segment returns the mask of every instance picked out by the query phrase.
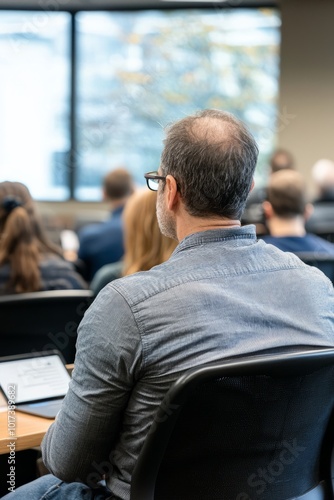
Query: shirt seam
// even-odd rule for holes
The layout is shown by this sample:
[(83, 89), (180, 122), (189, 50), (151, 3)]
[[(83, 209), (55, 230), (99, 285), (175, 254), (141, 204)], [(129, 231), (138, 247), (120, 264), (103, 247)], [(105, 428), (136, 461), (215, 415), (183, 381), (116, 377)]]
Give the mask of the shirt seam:
[(272, 272), (283, 271), (294, 269), (298, 269), (304, 266), (301, 265), (289, 265), (291, 266), (278, 267), (270, 269), (254, 270), (230, 273), (220, 274), (207, 274), (206, 276), (197, 278), (182, 282), (177, 283), (171, 286), (165, 287), (159, 291), (155, 291), (149, 295), (130, 304), (126, 299), (123, 294), (120, 293), (126, 301), (131, 309), (135, 307), (149, 299), (162, 293), (173, 289), (184, 284), (196, 282), (208, 279), (216, 278), (219, 276), (225, 278), (237, 276), (243, 276), (255, 274), (260, 274)]
[[(145, 349), (143, 344), (142, 335), (142, 330), (139, 325), (139, 324), (135, 315), (135, 305), (131, 306), (129, 302), (122, 292), (118, 289), (111, 283), (108, 284), (123, 298), (123, 299), (131, 312), (133, 319), (138, 331), (140, 342), (142, 355), (141, 356), (141, 372), (146, 366), (146, 362)], [(139, 313), (138, 309), (136, 313)]]

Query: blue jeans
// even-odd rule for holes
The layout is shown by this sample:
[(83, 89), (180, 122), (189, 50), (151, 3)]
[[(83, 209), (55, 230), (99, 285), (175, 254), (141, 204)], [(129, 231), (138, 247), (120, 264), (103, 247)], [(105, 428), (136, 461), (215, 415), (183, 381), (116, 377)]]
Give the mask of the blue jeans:
[(111, 493), (106, 487), (101, 484), (97, 489), (92, 489), (88, 486), (82, 483), (77, 482), (69, 483), (65, 483), (61, 481), (54, 476), (50, 474), (41, 477), (27, 484), (22, 486), (2, 497), (3, 499), (12, 500), (66, 500), (102, 500), (111, 499)]

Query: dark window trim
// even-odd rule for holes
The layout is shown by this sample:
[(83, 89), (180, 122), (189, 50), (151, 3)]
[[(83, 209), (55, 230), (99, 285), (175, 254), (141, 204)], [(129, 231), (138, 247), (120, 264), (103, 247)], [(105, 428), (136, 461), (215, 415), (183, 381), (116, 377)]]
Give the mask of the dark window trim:
[(76, 180), (78, 148), (76, 127), (77, 121), (77, 47), (76, 24), (76, 19), (75, 14), (72, 13), (71, 18), (70, 49), (70, 111), (69, 115), (70, 145), (70, 153), (68, 156), (68, 172), (69, 194), (69, 200), (74, 200), (75, 184)]
[(278, 8), (279, 4), (278, 0), (268, 0), (264, 1), (248, 0), (239, 0), (234, 3), (233, 0), (230, 2), (223, 1), (219, 2), (211, 2), (205, 1), (197, 2), (187, 1), (163, 2), (159, 1), (153, 2), (146, 2), (144, 0), (136, 5), (134, 3), (126, 5), (126, 1), (130, 2), (131, 0), (123, 0), (113, 1), (113, 5), (107, 6), (104, 2), (100, 3), (99, 1), (93, 2), (89, 5), (85, 5), (82, 1), (82, 5), (70, 7), (62, 6), (61, 2), (57, 2), (58, 8), (52, 8), (43, 7), (43, 2), (48, 3), (47, 0), (40, 0), (37, 2), (25, 2), (21, 3), (17, 2), (13, 5), (13, 0), (8, 1), (1, 1), (0, 10), (42, 11), (53, 12), (63, 12), (76, 13), (82, 11), (103, 11), (107, 12), (118, 11), (160, 10), (198, 9), (210, 9), (215, 8), (219, 9), (250, 8)]

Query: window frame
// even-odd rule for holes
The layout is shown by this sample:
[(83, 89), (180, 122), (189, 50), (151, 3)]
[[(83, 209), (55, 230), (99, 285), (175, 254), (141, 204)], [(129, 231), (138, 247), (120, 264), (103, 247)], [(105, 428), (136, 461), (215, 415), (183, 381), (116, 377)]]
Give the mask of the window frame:
[[(77, 130), (77, 108), (78, 104), (77, 85), (77, 47), (76, 24), (76, 14), (82, 12), (117, 12), (155, 10), (190, 10), (195, 8), (205, 10), (212, 9), (216, 2), (194, 1), (174, 1), (164, 0), (165, 3), (158, 1), (145, 2), (144, 0), (139, 0), (137, 5), (133, 5), (133, 0), (131, 5), (105, 5), (100, 2), (92, 3), (89, 5), (83, 3), (78, 7), (80, 1), (76, 3), (77, 7), (63, 6), (62, 3), (68, 4), (71, 0), (65, 0), (61, 1), (57, 0), (40, 0), (36, 2), (31, 1), (23, 3), (19, 0), (11, 0), (11, 3), (2, 2), (0, 9), (0, 15), (2, 11), (13, 11), (18, 10), (22, 12), (30, 12), (35, 11), (48, 12), (52, 13), (57, 12), (65, 12), (71, 15), (70, 26), (70, 32), (69, 36), (70, 40), (70, 70), (69, 115), (68, 126), (70, 147), (68, 157), (68, 174), (67, 181), (69, 189), (69, 194), (68, 198), (61, 202), (81, 201), (74, 197), (78, 166), (78, 159), (80, 152), (78, 151)], [(226, 2), (222, 3), (217, 0), (217, 9), (221, 10), (237, 8), (240, 9), (249, 9), (274, 8), (280, 11), (277, 0), (267, 1), (254, 1), (240, 0), (233, 5), (233, 2)], [(43, 199), (39, 199), (38, 202), (55, 202), (55, 200)], [(85, 203), (99, 203), (96, 201), (85, 201)]]

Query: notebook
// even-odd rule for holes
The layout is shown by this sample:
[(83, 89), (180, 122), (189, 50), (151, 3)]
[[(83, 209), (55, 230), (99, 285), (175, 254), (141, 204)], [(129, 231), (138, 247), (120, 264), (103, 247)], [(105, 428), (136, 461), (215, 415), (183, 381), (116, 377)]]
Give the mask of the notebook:
[(0, 358), (0, 383), (1, 389), (8, 401), (14, 401), (16, 406), (16, 410), (48, 418), (55, 418), (60, 409), (62, 401), (68, 389), (70, 378), (62, 357), (59, 351), (54, 350), (52, 351), (24, 354)]

